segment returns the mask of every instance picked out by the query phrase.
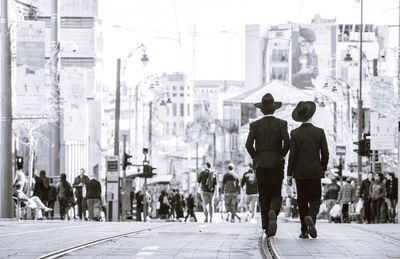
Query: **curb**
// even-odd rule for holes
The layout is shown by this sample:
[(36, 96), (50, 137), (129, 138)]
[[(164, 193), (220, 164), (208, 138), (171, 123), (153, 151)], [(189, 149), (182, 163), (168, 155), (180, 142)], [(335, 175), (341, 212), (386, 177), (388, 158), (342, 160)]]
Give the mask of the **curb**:
[(273, 237), (267, 238), (264, 232), (261, 237), (262, 249), (264, 257), (264, 258), (269, 259), (279, 259), (281, 258), (276, 250), (275, 245), (275, 240)]

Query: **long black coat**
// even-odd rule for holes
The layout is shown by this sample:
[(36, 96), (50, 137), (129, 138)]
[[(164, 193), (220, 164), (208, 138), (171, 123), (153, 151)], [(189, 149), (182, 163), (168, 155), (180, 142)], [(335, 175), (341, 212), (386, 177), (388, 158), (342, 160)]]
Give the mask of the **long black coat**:
[(251, 123), (246, 143), (246, 148), (253, 160), (253, 164), (255, 168), (279, 168), (283, 169), (284, 163), (284, 158), (289, 150), (290, 142), (286, 121), (270, 116), (266, 116)]
[(291, 131), (291, 142), (287, 175), (292, 176), (296, 179), (316, 179), (324, 177), (324, 172), (326, 171), (329, 158), (329, 152), (325, 134), (323, 129), (316, 127), (310, 123), (303, 123), (301, 126)]

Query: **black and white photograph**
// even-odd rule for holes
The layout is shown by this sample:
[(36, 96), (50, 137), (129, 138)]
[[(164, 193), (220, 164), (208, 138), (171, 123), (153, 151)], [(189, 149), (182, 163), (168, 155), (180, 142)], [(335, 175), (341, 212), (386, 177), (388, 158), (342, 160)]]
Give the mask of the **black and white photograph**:
[(400, 156), (400, 0), (250, 0), (0, 0), (0, 258), (132, 258), (136, 259), (203, 258), (251, 259), (278, 258), (400, 258), (399, 192)]

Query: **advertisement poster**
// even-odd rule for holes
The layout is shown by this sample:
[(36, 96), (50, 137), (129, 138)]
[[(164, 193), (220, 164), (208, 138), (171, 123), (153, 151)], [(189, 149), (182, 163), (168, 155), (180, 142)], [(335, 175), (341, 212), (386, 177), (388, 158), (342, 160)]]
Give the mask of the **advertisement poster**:
[(64, 141), (84, 141), (86, 137), (86, 118), (87, 114), (86, 103), (86, 70), (79, 68), (64, 68), (61, 72), (61, 78), (60, 82), (61, 92), (61, 97), (63, 98), (63, 102), (64, 128)]
[(47, 114), (47, 105), (42, 105), (46, 103), (45, 78), (44, 68), (45, 64), (45, 22), (29, 21), (17, 22), (17, 40), (16, 44), (17, 48), (16, 62), (17, 66), (16, 77), (16, 86), (15, 90), (16, 100), (16, 105), (14, 111), (14, 116), (20, 117), (35, 116), (43, 116)]
[(292, 38), (292, 84), (295, 88), (314, 90), (316, 87), (316, 81), (318, 77), (323, 78), (330, 76), (335, 75), (336, 51), (336, 28), (334, 25), (320, 24), (313, 24), (309, 25), (299, 26), (298, 30), (293, 31)]

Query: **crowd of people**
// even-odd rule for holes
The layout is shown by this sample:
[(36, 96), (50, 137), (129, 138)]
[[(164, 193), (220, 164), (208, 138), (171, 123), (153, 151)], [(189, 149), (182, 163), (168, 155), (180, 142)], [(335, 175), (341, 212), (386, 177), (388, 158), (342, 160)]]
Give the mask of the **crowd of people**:
[[(38, 220), (45, 219), (54, 220), (54, 205), (57, 200), (59, 204), (60, 220), (66, 219), (71, 220), (71, 214), (74, 219), (91, 220), (97, 221), (101, 220), (101, 212), (104, 204), (102, 204), (101, 185), (94, 174), (89, 177), (85, 175), (85, 170), (81, 168), (80, 173), (74, 180), (72, 185), (67, 180), (67, 174), (60, 174), (60, 179), (57, 185), (53, 184), (53, 179), (46, 176), (46, 172), (42, 169), (39, 173), (39, 176), (33, 175), (33, 180), (30, 187), (22, 170), (17, 170), (16, 175), (13, 181), (13, 196), (18, 204), (17, 208), (22, 210), (31, 209), (32, 213), (31, 218)], [(76, 215), (75, 206), (79, 209)], [(21, 215), (22, 218), (26, 218), (28, 215)]]

